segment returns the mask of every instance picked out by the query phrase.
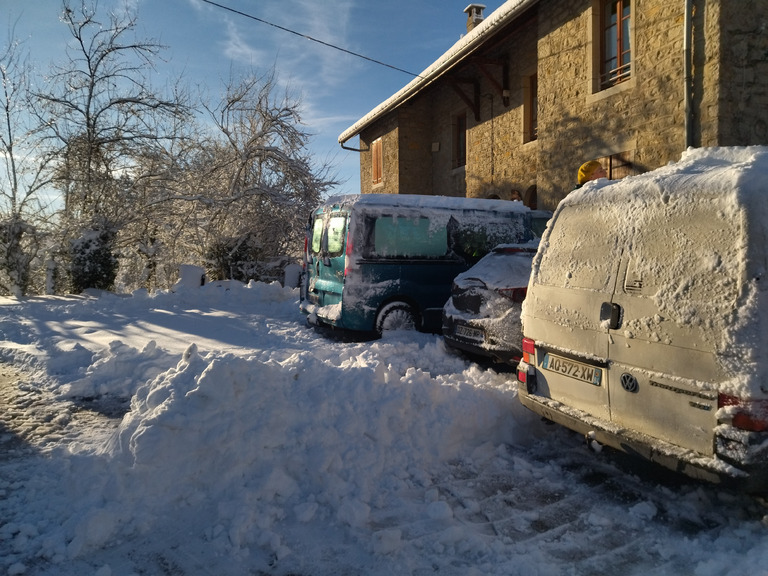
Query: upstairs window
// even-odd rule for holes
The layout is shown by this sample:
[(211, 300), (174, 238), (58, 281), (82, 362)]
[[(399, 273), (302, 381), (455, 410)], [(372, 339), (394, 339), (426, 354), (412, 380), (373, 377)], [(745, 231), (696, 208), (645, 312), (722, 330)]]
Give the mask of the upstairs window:
[(631, 0), (602, 0), (601, 11), (601, 65), (600, 88), (605, 89), (629, 79), (631, 72)]
[(523, 136), (524, 142), (531, 142), (537, 140), (538, 136), (538, 90), (537, 75), (533, 74), (524, 78), (523, 82), (525, 105)]
[(382, 139), (378, 138), (371, 143), (372, 167), (372, 183), (375, 185), (383, 182), (383, 158)]
[(456, 168), (464, 167), (466, 164), (466, 140), (467, 122), (466, 113), (464, 112), (455, 116), (453, 124), (453, 167)]

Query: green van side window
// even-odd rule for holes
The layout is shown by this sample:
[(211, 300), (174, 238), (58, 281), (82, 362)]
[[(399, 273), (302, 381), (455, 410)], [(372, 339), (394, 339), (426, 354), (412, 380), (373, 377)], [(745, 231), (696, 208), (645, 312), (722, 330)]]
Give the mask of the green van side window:
[(346, 222), (346, 218), (343, 216), (334, 216), (329, 219), (327, 230), (328, 230), (327, 251), (329, 255), (340, 255), (344, 250)]
[(321, 248), (321, 244), (323, 228), (323, 221), (321, 217), (314, 219), (312, 236), (311, 243), (311, 253), (316, 254), (320, 252)]
[(442, 226), (433, 227), (428, 218), (400, 218), (388, 216), (376, 219), (374, 230), (374, 254), (385, 257), (413, 257), (432, 258), (444, 256), (448, 251), (446, 227)]

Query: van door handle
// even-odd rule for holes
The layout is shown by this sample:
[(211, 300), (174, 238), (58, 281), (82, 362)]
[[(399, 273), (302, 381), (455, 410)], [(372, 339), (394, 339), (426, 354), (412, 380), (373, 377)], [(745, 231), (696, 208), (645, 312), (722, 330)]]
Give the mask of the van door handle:
[(621, 324), (622, 308), (617, 304), (609, 302), (605, 302), (601, 304), (600, 313), (600, 321), (601, 325), (607, 322), (609, 330), (614, 330), (619, 328)]

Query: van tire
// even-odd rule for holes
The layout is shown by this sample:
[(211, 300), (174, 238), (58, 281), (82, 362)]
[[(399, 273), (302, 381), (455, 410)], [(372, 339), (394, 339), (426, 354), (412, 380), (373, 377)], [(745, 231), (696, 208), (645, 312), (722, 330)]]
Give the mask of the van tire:
[(384, 305), (377, 315), (375, 326), (377, 332), (380, 336), (384, 331), (399, 330), (417, 330), (417, 318), (411, 305), (401, 301), (396, 301)]

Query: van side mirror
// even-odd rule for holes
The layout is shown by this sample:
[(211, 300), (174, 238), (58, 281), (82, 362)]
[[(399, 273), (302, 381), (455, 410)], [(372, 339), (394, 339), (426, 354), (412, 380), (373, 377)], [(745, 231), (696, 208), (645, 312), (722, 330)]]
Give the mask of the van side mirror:
[(621, 323), (621, 307), (617, 304), (609, 302), (605, 302), (601, 304), (600, 315), (600, 321), (601, 325), (607, 323), (607, 328), (613, 330), (618, 329)]

